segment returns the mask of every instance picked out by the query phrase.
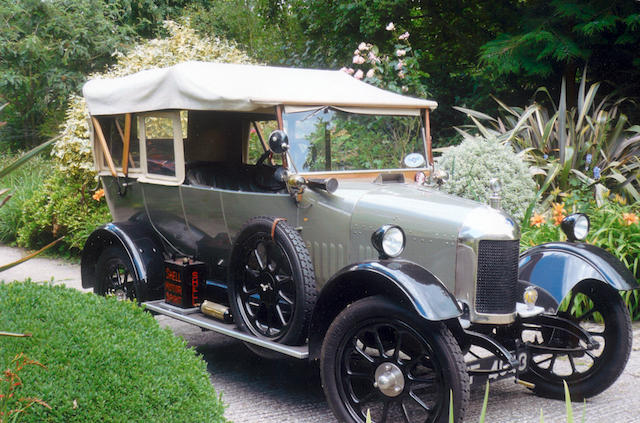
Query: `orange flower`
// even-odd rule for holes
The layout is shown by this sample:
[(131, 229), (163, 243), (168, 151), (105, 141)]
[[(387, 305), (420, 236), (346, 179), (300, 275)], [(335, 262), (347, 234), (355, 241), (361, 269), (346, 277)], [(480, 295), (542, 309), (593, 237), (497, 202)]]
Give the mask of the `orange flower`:
[(536, 212), (530, 219), (530, 225), (534, 226), (539, 227), (546, 222), (546, 218), (542, 215), (541, 215)]
[(634, 213), (623, 213), (623, 222), (628, 226), (632, 225), (633, 224), (638, 224), (639, 220), (639, 217)]
[(99, 189), (92, 196), (95, 201), (100, 201), (101, 198), (104, 197), (105, 193), (104, 194), (104, 189)]
[(556, 226), (560, 225), (565, 216), (564, 204), (562, 203), (552, 203), (552, 207), (553, 209), (552, 213), (554, 221), (554, 223)]

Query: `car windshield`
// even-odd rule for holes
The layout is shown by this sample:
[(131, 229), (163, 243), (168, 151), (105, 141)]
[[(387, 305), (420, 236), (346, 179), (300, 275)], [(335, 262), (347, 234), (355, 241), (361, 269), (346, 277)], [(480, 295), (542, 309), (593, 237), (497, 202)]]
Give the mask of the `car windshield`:
[(356, 114), (325, 107), (318, 109), (284, 114), (284, 125), (289, 138), (290, 156), (298, 172), (314, 172), (393, 169), (407, 167), (404, 163), (404, 158), (411, 153), (419, 153), (423, 158), (425, 152), (424, 143), (421, 131), (420, 118), (416, 116), (405, 116)]

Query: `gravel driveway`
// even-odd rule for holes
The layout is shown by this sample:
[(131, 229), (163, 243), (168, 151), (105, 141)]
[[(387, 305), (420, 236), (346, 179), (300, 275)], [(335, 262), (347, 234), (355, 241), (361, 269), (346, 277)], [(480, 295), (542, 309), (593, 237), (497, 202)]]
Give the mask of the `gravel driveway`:
[[(157, 316), (158, 322), (186, 340), (207, 362), (212, 382), (218, 392), (222, 392), (224, 402), (228, 405), (226, 413), (227, 418), (237, 423), (268, 422), (299, 422), (322, 423), (335, 421), (325, 400), (321, 387), (318, 366), (297, 359), (268, 360), (258, 357), (252, 353), (239, 341), (161, 316)], [(630, 360), (624, 373), (614, 385), (602, 394), (583, 403), (574, 403), (574, 415), (579, 422), (584, 411), (586, 422), (628, 423), (640, 421), (640, 323), (634, 323), (634, 345)], [(540, 409), (544, 411), (545, 422), (566, 422), (564, 402), (544, 399), (533, 396), (527, 389), (508, 379), (491, 384), (486, 423), (539, 423)], [(30, 278), (35, 281), (52, 280), (81, 290), (79, 265), (59, 260), (37, 258), (0, 274), (0, 279), (8, 281)], [(481, 387), (471, 390), (471, 401), (466, 421), (477, 423), (485, 390)], [(25, 253), (18, 249), (0, 246), (0, 263), (4, 264), (20, 257)]]

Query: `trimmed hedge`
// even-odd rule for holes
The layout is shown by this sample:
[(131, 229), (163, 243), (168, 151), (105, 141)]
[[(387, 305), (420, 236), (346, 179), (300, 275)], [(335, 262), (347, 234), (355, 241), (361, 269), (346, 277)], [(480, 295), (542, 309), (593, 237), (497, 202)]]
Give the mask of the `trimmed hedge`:
[(8, 369), (15, 356), (23, 352), (31, 359), (38, 361), (47, 367), (27, 366), (21, 371), (22, 385), (17, 397), (36, 397), (48, 403), (52, 410), (34, 404), (19, 420), (27, 422), (86, 422), (90, 421), (165, 422), (224, 422), (224, 406), (211, 385), (205, 364), (192, 349), (186, 348), (185, 341), (176, 337), (167, 329), (161, 329), (153, 317), (135, 304), (78, 292), (64, 287), (38, 284), (27, 281), (0, 285), (0, 331), (32, 333), (32, 338), (0, 337), (0, 370)]

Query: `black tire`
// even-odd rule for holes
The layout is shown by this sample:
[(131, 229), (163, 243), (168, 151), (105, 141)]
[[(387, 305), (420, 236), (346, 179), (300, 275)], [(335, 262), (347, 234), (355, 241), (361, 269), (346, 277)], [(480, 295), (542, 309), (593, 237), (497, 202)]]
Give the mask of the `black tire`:
[(94, 286), (94, 293), (103, 296), (115, 296), (120, 300), (143, 301), (140, 294), (141, 293), (135, 275), (133, 265), (128, 255), (123, 249), (116, 246), (110, 246), (102, 251), (97, 261), (96, 268), (96, 282)]
[(449, 422), (449, 393), (453, 393), (453, 408), (456, 423), (463, 420), (469, 397), (469, 379), (461, 350), (454, 337), (443, 323), (426, 321), (415, 314), (379, 296), (373, 296), (356, 301), (341, 312), (330, 325), (323, 342), (320, 359), (320, 369), (323, 387), (328, 402), (338, 420), (342, 422), (365, 422), (368, 410), (374, 422)]
[(305, 342), (312, 311), (316, 301), (317, 295), (313, 265), (308, 251), (299, 233), (283, 219), (274, 225), (275, 217), (256, 217), (249, 220), (242, 229), (232, 249), (229, 270), (228, 287), (229, 301), (236, 324), (241, 330), (251, 333), (257, 337), (289, 345), (299, 345)]
[[(632, 331), (629, 312), (620, 295), (616, 290), (600, 281), (590, 280), (581, 283), (572, 290), (568, 304), (573, 303), (578, 293), (590, 299), (592, 305), (590, 309), (571, 313), (571, 306), (566, 310), (558, 310), (558, 315), (578, 323), (591, 334), (600, 345), (597, 350), (572, 353), (556, 354), (537, 354), (530, 358), (528, 371), (520, 378), (535, 384), (533, 391), (539, 396), (558, 399), (564, 399), (563, 379), (567, 383), (572, 400), (580, 400), (594, 396), (604, 391), (616, 381), (626, 366), (632, 346)], [(542, 339), (550, 339), (554, 346), (580, 347), (576, 339), (563, 339), (548, 330), (542, 330)], [(599, 313), (603, 321), (599, 324), (589, 320), (595, 313)]]

